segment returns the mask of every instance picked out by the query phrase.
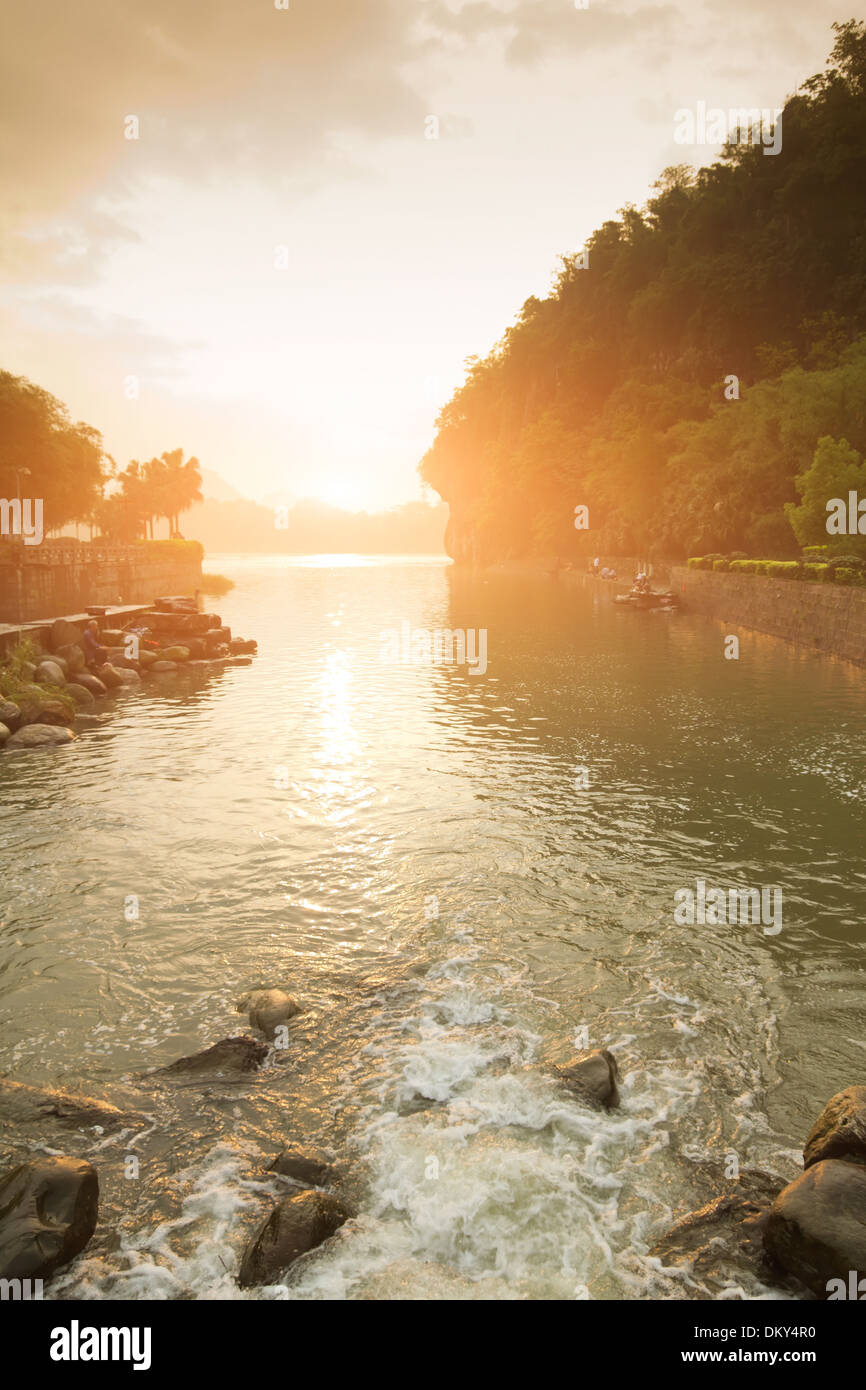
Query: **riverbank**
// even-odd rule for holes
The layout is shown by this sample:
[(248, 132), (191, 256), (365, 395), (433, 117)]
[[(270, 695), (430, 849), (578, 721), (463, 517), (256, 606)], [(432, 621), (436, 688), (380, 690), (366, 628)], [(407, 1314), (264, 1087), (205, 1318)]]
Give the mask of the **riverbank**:
[(46, 614), (75, 612), (93, 604), (114, 605), (147, 604), (153, 595), (161, 593), (192, 593), (201, 588), (203, 549), (199, 542), (178, 540), (142, 542), (129, 545), (113, 545), (100, 541), (82, 542), (69, 537), (30, 546), (18, 540), (0, 540), (0, 623), (16, 624), (42, 620)]
[[(198, 612), (194, 598), (176, 597), (155, 600), (150, 606), (126, 605), (115, 609), (94, 605), (85, 613), (6, 629), (0, 636), (0, 748), (10, 751), (58, 746), (76, 739), (76, 727), (99, 718), (98, 705), (111, 693), (141, 685), (142, 679), (170, 676), (184, 669), (210, 670), (229, 665), (249, 665), (258, 643), (235, 637), (218, 614)], [(87, 660), (84, 634), (94, 614), (98, 614), (99, 661)]]

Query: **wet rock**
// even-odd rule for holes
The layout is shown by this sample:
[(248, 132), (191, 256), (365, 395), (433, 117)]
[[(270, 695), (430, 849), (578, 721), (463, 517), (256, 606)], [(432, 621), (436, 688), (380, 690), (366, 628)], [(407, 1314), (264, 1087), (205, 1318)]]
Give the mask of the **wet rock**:
[(179, 1059), (151, 1075), (202, 1077), (208, 1079), (232, 1081), (258, 1070), (268, 1053), (267, 1046), (247, 1035), (222, 1040), (205, 1050)]
[(58, 619), (53, 623), (49, 640), (49, 645), (52, 651), (56, 652), (63, 647), (70, 645), (81, 646), (83, 635), (82, 628), (64, 619)]
[(50, 660), (42, 660), (37, 667), (36, 678), (37, 683), (58, 686), (64, 686), (66, 679), (65, 674), (60, 664)]
[(94, 703), (95, 697), (85, 686), (73, 681), (66, 688), (68, 694), (74, 699), (76, 706), (88, 706)]
[(69, 728), (53, 725), (34, 723), (23, 727), (9, 737), (6, 744), (7, 749), (30, 749), (63, 744), (73, 742), (76, 736)]
[(62, 659), (66, 664), (67, 678), (77, 672), (85, 669), (86, 665), (85, 654), (82, 647), (71, 642), (58, 648), (53, 653), (54, 659)]
[(306, 1187), (320, 1187), (328, 1185), (333, 1179), (334, 1170), (326, 1155), (320, 1150), (313, 1148), (304, 1148), (296, 1144), (289, 1144), (270, 1166), (268, 1171), (272, 1171), (302, 1184)]
[(280, 1275), (302, 1255), (320, 1246), (348, 1219), (349, 1213), (340, 1201), (330, 1194), (309, 1190), (283, 1200), (275, 1208), (248, 1245), (242, 1260), (238, 1280), (242, 1288), (278, 1282)]
[(38, 696), (24, 702), (22, 709), (22, 725), (55, 725), (62, 726), (68, 724), (70, 715), (70, 709), (64, 701), (47, 697), (44, 692), (40, 691)]
[(187, 661), (190, 656), (190, 651), (188, 647), (179, 645), (174, 645), (166, 648), (160, 653), (164, 660), (177, 663)]
[(98, 1212), (98, 1180), (96, 1170), (86, 1161), (70, 1157), (38, 1157), (11, 1171), (0, 1180), (0, 1278), (46, 1277), (71, 1260), (86, 1246), (95, 1229)]
[(0, 1078), (0, 1117), (4, 1128), (52, 1120), (76, 1128), (84, 1128), (98, 1125), (107, 1131), (142, 1122), (145, 1117), (126, 1111), (122, 1111), (109, 1102), (44, 1086), (35, 1086)]
[(107, 694), (107, 687), (98, 677), (89, 672), (81, 671), (75, 677), (76, 683), (89, 691), (95, 696), (101, 696)]
[(155, 652), (141, 648), (139, 651), (138, 661), (140, 666), (146, 668), (151, 667), (156, 663), (159, 658)]
[(97, 670), (97, 676), (107, 688), (119, 687), (124, 683), (121, 674), (111, 663), (106, 663)]
[(840, 1159), (826, 1159), (816, 1162), (778, 1195), (769, 1213), (764, 1234), (765, 1249), (775, 1267), (796, 1278), (820, 1298), (827, 1298), (829, 1281), (841, 1279), (846, 1285), (853, 1270), (859, 1279), (866, 1276), (866, 1167)]
[(866, 1086), (854, 1085), (836, 1094), (827, 1104), (809, 1134), (804, 1151), (804, 1165), (806, 1169), (825, 1159), (844, 1159), (850, 1162), (866, 1164)]
[(261, 1031), (270, 1039), (274, 1038), (277, 1028), (300, 1012), (300, 1007), (292, 997), (280, 989), (269, 988), (250, 991), (237, 1002), (237, 1012), (247, 1012), (251, 1026)]
[(149, 668), (150, 671), (156, 673), (167, 673), (177, 671), (177, 663), (169, 660), (159, 659), (152, 664)]
[(4, 724), (0, 723), (0, 747), (4, 746), (11, 734), (11, 730)]
[(128, 668), (114, 668), (119, 676), (121, 685), (131, 687), (141, 684), (141, 678), (136, 670)]
[(0, 720), (11, 732), (15, 732), (22, 722), (22, 712), (20, 708), (16, 703), (4, 699), (0, 696)]
[(618, 1066), (613, 1054), (606, 1049), (595, 1049), (585, 1053), (581, 1053), (563, 1066), (554, 1066), (554, 1073), (574, 1095), (592, 1105), (613, 1108), (618, 1104), (619, 1098), (617, 1087)]
[(680, 1218), (648, 1253), (667, 1266), (687, 1263), (697, 1274), (706, 1275), (721, 1269), (725, 1264), (748, 1265), (759, 1275), (764, 1259), (763, 1237), (772, 1203), (785, 1184), (781, 1178), (756, 1170), (743, 1170), (738, 1179), (728, 1184), (728, 1189), (698, 1209)]

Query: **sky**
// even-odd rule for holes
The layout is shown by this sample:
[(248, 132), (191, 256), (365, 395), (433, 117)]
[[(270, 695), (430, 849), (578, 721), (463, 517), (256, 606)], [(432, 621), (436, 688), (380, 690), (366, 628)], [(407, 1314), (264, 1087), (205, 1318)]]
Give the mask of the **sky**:
[(560, 256), (578, 251), (592, 231), (628, 203), (642, 205), (665, 166), (709, 163), (718, 148), (677, 144), (675, 112), (697, 106), (779, 108), (802, 80), (823, 67), (833, 41), (830, 24), (853, 13), (829, 0), (685, 0), (675, 4), (570, 0), (46, 0), (0, 0), (0, 368), (29, 378), (65, 401), (73, 417), (98, 427), (119, 466), (180, 446), (250, 498), (313, 496), (351, 508), (380, 509), (423, 496), (416, 467), (432, 440), (438, 411), (462, 379), (467, 357), (487, 354), (529, 296), (547, 294)]

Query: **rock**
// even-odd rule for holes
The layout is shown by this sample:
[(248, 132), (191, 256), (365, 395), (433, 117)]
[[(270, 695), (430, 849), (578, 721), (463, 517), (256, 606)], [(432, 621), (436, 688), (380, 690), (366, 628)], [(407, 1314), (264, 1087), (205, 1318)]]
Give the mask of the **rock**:
[(124, 668), (116, 670), (122, 686), (134, 686), (141, 684), (141, 678), (137, 671), (133, 669)]
[(71, 713), (70, 709), (65, 702), (47, 697), (40, 689), (39, 696), (24, 704), (22, 712), (23, 726), (38, 725), (52, 725), (63, 726), (69, 723)]
[(771, 1208), (764, 1233), (764, 1246), (773, 1264), (799, 1280), (821, 1298), (827, 1298), (829, 1281), (840, 1278), (847, 1285), (850, 1271), (856, 1272), (858, 1279), (866, 1276), (866, 1167), (839, 1159), (826, 1159), (814, 1163), (778, 1195)]
[(325, 1186), (334, 1178), (334, 1169), (324, 1153), (314, 1148), (303, 1149), (298, 1144), (289, 1144), (270, 1166), (268, 1170), (298, 1182), (307, 1187), (318, 1187)]
[(86, 668), (86, 658), (82, 647), (76, 644), (67, 644), (54, 651), (54, 659), (62, 658), (66, 663), (67, 678)]
[(95, 696), (105, 695), (107, 691), (106, 685), (96, 676), (89, 672), (85, 671), (76, 673), (76, 684), (83, 687)]
[(11, 730), (4, 724), (0, 722), (0, 747), (3, 746), (11, 735)]
[(49, 642), (50, 649), (54, 652), (63, 647), (70, 645), (81, 646), (83, 635), (82, 628), (64, 619), (57, 619), (52, 626)]
[(195, 637), (189, 639), (186, 645), (189, 655), (188, 659), (193, 660), (200, 660), (205, 658), (206, 654), (206, 645), (203, 639)]
[(190, 656), (190, 651), (188, 647), (179, 645), (174, 645), (161, 650), (161, 659), (177, 663), (187, 661)]
[(222, 1040), (205, 1050), (179, 1059), (150, 1075), (166, 1075), (171, 1076), (186, 1075), (231, 1081), (258, 1070), (268, 1053), (267, 1046), (248, 1036), (241, 1036)]
[(340, 1201), (330, 1194), (309, 1190), (285, 1199), (276, 1206), (249, 1244), (242, 1259), (238, 1280), (241, 1288), (278, 1282), (280, 1275), (300, 1256), (320, 1246), (348, 1219), (349, 1213)]
[(725, 1264), (747, 1265), (758, 1275), (764, 1256), (763, 1236), (772, 1203), (784, 1186), (784, 1181), (776, 1176), (758, 1171), (743, 1170), (738, 1179), (728, 1184), (728, 1189), (697, 1210), (681, 1217), (648, 1253), (666, 1265), (686, 1264), (701, 1275), (723, 1271)]
[(252, 639), (244, 639), (234, 638), (228, 643), (230, 651), (233, 655), (250, 655), (257, 653), (257, 642)]
[(120, 672), (109, 663), (106, 663), (98, 669), (97, 675), (104, 685), (109, 688), (118, 687), (124, 683)]
[(102, 628), (100, 635), (100, 640), (103, 645), (109, 648), (114, 647), (123, 648), (126, 635), (124, 631), (119, 629)]
[(64, 672), (59, 663), (45, 659), (37, 666), (36, 681), (41, 684), (60, 686), (64, 685), (66, 680)]
[(71, 729), (54, 724), (50, 725), (35, 723), (23, 727), (9, 737), (6, 744), (7, 749), (16, 748), (27, 749), (64, 744), (74, 741), (76, 736)]
[(124, 649), (121, 649), (119, 653), (111, 655), (111, 663), (117, 670), (131, 670), (135, 672), (140, 672), (141, 663), (138, 659), (131, 657), (125, 655)]
[(806, 1169), (825, 1159), (845, 1159), (850, 1162), (866, 1164), (866, 1086), (854, 1085), (836, 1094), (827, 1104), (809, 1134), (804, 1151), (804, 1165)]
[(614, 1056), (606, 1049), (596, 1049), (589, 1052), (580, 1054), (563, 1066), (554, 1066), (553, 1072), (573, 1093), (590, 1104), (612, 1108), (618, 1104), (619, 1097), (616, 1082), (618, 1075), (618, 1067)]
[(269, 1039), (273, 1039), (277, 1028), (300, 1012), (300, 1007), (290, 995), (279, 989), (259, 989), (247, 993), (237, 1002), (237, 1012), (248, 1012), (251, 1026), (263, 1032)]
[(7, 1129), (28, 1123), (42, 1124), (49, 1119), (77, 1128), (98, 1125), (107, 1130), (120, 1128), (134, 1122), (141, 1123), (145, 1117), (122, 1110), (110, 1103), (87, 1096), (66, 1092), (46, 1086), (34, 1086), (0, 1078), (0, 1117)]
[(98, 1180), (96, 1170), (85, 1160), (69, 1157), (39, 1157), (25, 1163), (8, 1173), (0, 1182), (0, 1278), (46, 1277), (71, 1260), (86, 1246), (95, 1229), (98, 1212)]
[(178, 671), (177, 663), (171, 661), (159, 659), (148, 668), (152, 673), (168, 673)]
[(244, 656), (234, 656), (227, 659), (225, 663), (227, 666), (236, 667), (250, 666), (252, 663), (252, 658)]
[(20, 725), (22, 720), (22, 712), (20, 708), (16, 703), (4, 699), (0, 696), (0, 720), (11, 732), (15, 732)]
[(67, 687), (67, 692), (73, 699), (77, 706), (85, 706), (92, 705), (95, 701), (94, 695), (84, 686), (76, 682), (72, 682)]

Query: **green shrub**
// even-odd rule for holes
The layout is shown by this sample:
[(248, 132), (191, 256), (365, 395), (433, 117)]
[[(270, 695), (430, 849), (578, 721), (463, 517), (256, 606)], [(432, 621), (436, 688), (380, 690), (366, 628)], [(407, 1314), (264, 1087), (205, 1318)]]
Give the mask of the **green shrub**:
[(802, 577), (805, 581), (818, 582), (823, 580), (827, 572), (827, 565), (822, 563), (804, 563), (802, 567)]
[(841, 584), (850, 585), (854, 583), (857, 577), (857, 573), (853, 568), (837, 567), (834, 571), (834, 582)]
[(235, 587), (234, 581), (220, 574), (203, 574), (200, 585), (201, 592), (213, 596), (222, 596)]
[(730, 567), (729, 560), (722, 558), (718, 559), (714, 559), (712, 563), (712, 568), (714, 572), (727, 572)]
[(799, 571), (800, 567), (796, 561), (770, 561), (766, 563), (766, 573), (771, 577), (779, 579), (795, 579), (799, 577)]
[(755, 567), (757, 562), (744, 557), (742, 558), (731, 559), (729, 568), (731, 572), (742, 574), (755, 574)]

